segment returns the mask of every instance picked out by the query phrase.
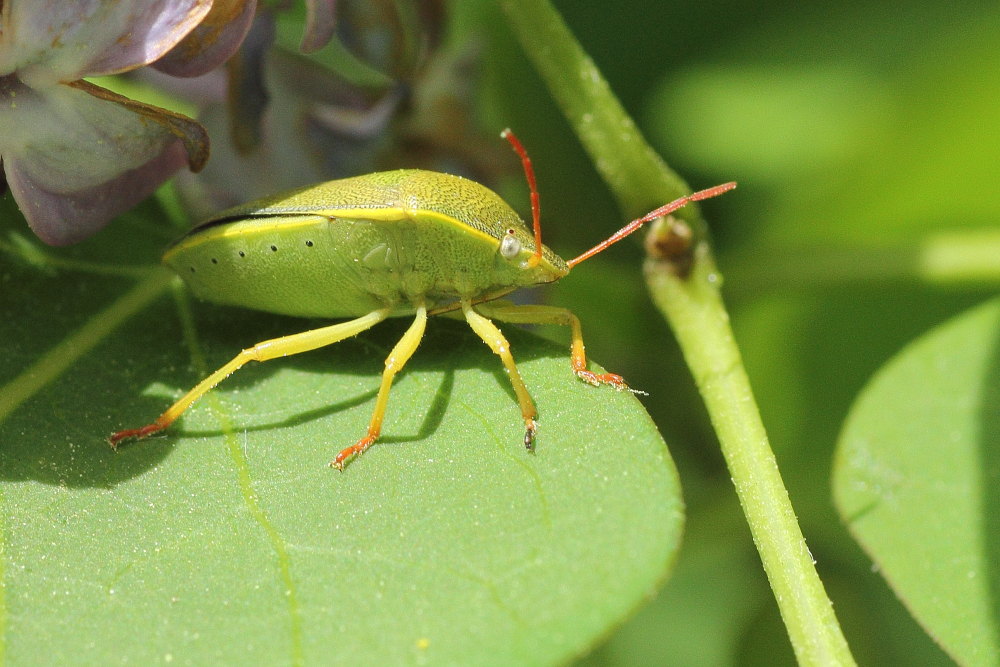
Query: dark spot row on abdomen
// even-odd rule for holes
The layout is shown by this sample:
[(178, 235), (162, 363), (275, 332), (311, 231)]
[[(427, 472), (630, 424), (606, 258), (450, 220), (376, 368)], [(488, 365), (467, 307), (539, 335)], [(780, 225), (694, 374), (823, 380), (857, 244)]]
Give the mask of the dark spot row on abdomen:
[[(244, 250), (239, 250), (237, 254), (241, 259), (245, 259), (248, 253)], [(315, 245), (312, 240), (305, 240), (304, 245), (309, 248), (313, 248)], [(278, 252), (279, 248), (276, 244), (271, 244), (268, 249), (272, 252)], [(211, 257), (210, 261), (213, 265), (217, 265), (219, 261), (217, 257)], [(191, 273), (196, 273), (197, 269), (195, 265), (190, 265), (189, 269)]]

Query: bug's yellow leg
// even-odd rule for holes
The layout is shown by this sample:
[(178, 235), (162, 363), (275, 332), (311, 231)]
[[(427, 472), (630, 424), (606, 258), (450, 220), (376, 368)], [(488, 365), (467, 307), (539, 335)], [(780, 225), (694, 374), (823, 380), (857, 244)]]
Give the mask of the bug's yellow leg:
[(416, 350), (424, 334), (427, 317), (425, 305), (421, 304), (416, 307), (416, 315), (414, 321), (394, 347), (386, 359), (381, 384), (367, 434), (355, 444), (342, 450), (329, 465), (342, 470), (348, 460), (362, 453), (375, 442), (379, 435), (386, 410), (389, 393), (394, 376), (398, 373)]
[(507, 302), (479, 304), (480, 310), (496, 319), (517, 324), (552, 324), (569, 326), (571, 330), (571, 362), (574, 373), (582, 380), (595, 386), (607, 384), (619, 389), (630, 389), (622, 376), (612, 373), (597, 374), (588, 370), (580, 321), (572, 312), (565, 308), (543, 305), (517, 305)]
[(264, 361), (308, 351), (338, 342), (370, 328), (388, 316), (390, 309), (380, 309), (353, 320), (261, 342), (240, 352), (236, 357), (203, 380), (169, 408), (153, 422), (140, 428), (117, 431), (110, 436), (109, 443), (115, 448), (121, 441), (131, 438), (142, 438), (167, 428), (196, 400), (249, 361)]
[(463, 300), (462, 309), (468, 323), (477, 334), (501, 359), (507, 371), (520, 406), (526, 429), (524, 443), (527, 449), (532, 449), (537, 426), (536, 418), (537, 412), (529, 393), (517, 368), (510, 350), (509, 343), (498, 328), (487, 318), (475, 311), (469, 301)]

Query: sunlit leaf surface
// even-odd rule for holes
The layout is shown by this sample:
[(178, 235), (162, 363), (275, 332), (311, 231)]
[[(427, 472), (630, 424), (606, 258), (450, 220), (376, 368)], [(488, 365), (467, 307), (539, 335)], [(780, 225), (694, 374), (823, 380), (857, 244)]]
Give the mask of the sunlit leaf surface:
[(585, 650), (653, 592), (666, 574), (678, 544), (682, 509), (675, 469), (656, 429), (633, 395), (581, 384), (571, 374), (566, 347), (506, 327), (516, 356), (540, 409), (536, 454), (524, 451), (521, 419), (506, 376), (492, 353), (460, 322), (432, 318), (426, 339), (393, 389), (383, 440), (341, 474), (326, 467), (333, 454), (365, 433), (384, 358), (407, 323), (390, 320), (363, 337), (323, 350), (243, 369), (195, 406), (169, 433), (112, 452), (104, 439), (114, 429), (146, 423), (206, 372), (254, 341), (318, 324), (172, 299), (168, 283), (155, 277), (95, 276), (73, 253), (114, 271), (123, 263), (151, 257), (161, 241), (144, 239), (136, 230), (149, 224), (138, 214), (59, 260), (29, 259), (4, 242), (2, 335), (7, 347), (0, 363), (0, 515), (7, 655), (11, 661), (138, 662), (293, 661), (395, 664), (406, 662), (535, 664), (562, 661)]

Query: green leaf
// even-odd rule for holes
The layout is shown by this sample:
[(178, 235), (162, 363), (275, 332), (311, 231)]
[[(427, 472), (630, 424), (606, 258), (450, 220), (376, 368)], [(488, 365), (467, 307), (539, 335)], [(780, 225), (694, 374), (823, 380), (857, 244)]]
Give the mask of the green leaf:
[[(720, 483), (702, 499), (702, 511), (695, 513), (689, 507), (683, 548), (670, 581), (656, 600), (638, 613), (606, 643), (580, 663), (580, 667), (631, 667), (637, 665), (718, 665), (743, 664), (743, 656), (735, 653), (741, 637), (757, 609), (765, 605), (778, 616), (776, 603), (762, 576), (753, 576), (759, 569), (759, 560), (743, 515), (728, 483)], [(769, 645), (772, 665), (779, 654), (793, 659), (787, 634), (782, 625), (778, 641)], [(705, 586), (706, 579), (711, 579), (715, 585)]]
[(987, 665), (1000, 663), (997, 629), (1000, 549), (1000, 494), (996, 492), (1000, 466), (1000, 357), (996, 341), (1000, 340), (1000, 300), (990, 301), (937, 328), (907, 347), (874, 377), (853, 407), (838, 444), (834, 474), (834, 494), (840, 514), (903, 602), (926, 629), (959, 663)]
[[(541, 416), (535, 454), (524, 451), (521, 416), (501, 364), (464, 323), (433, 317), (423, 344), (393, 386), (383, 440), (341, 473), (326, 467), (333, 455), (365, 433), (386, 354), (409, 323), (393, 319), (365, 335), (322, 350), (244, 368), (199, 402), (166, 434), (111, 451), (104, 438), (113, 430), (147, 423), (204, 375), (250, 343), (322, 324), (172, 299), (161, 273), (138, 278), (114, 261), (150, 261), (160, 241), (141, 237), (134, 226), (147, 224), (137, 215), (78, 248), (29, 257), (4, 240), (0, 284), (5, 352), (0, 359), (0, 540), (3, 552), (3, 650), (11, 662), (113, 662), (132, 661), (397, 664), (402, 662), (544, 664), (564, 661), (587, 650), (656, 590), (675, 557), (684, 513), (675, 468), (652, 421), (632, 395), (579, 383), (569, 370), (568, 347), (504, 326)], [(112, 276), (89, 274), (87, 256), (103, 258)]]

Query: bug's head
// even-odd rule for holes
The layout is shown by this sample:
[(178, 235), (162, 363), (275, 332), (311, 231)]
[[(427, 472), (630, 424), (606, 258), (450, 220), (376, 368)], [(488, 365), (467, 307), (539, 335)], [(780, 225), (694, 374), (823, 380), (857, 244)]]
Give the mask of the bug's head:
[(569, 268), (566, 261), (545, 245), (539, 245), (535, 236), (518, 221), (517, 225), (508, 227), (501, 237), (498, 252), (503, 261), (511, 264), (519, 269), (518, 283), (524, 286), (543, 284), (556, 281), (568, 274)]
[(534, 269), (544, 276), (553, 276), (547, 279), (543, 277), (534, 281), (539, 283), (555, 281), (567, 274), (571, 268), (614, 244), (636, 231), (645, 223), (670, 214), (691, 202), (704, 200), (719, 195), (736, 187), (736, 182), (726, 183), (681, 197), (650, 212), (640, 218), (634, 220), (614, 234), (584, 253), (569, 261), (563, 260), (541, 243), (541, 238), (539, 197), (535, 177), (529, 156), (519, 140), (510, 129), (505, 129), (501, 134), (511, 145), (520, 157), (530, 192), (534, 234), (533, 243), (534, 251), (525, 251), (526, 244), (516, 237), (515, 230), (511, 229), (501, 241), (500, 253), (509, 259), (525, 253), (524, 264), (525, 268)]

